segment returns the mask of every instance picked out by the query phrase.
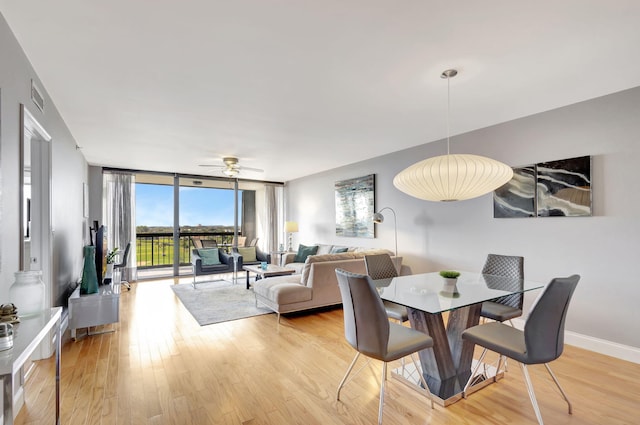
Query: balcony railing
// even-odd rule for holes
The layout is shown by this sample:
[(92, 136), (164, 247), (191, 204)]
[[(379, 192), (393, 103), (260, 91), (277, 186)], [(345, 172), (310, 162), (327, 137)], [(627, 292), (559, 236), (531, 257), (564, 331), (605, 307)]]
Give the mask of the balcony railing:
[[(173, 243), (173, 233), (136, 233), (136, 250), (137, 266), (139, 269), (171, 266), (173, 263), (174, 248)], [(198, 238), (202, 240), (215, 240), (219, 246), (230, 246), (233, 241), (233, 232), (190, 232), (188, 233), (181, 233), (179, 239), (179, 255), (180, 265), (187, 265), (191, 264), (191, 250), (195, 248), (194, 239)]]

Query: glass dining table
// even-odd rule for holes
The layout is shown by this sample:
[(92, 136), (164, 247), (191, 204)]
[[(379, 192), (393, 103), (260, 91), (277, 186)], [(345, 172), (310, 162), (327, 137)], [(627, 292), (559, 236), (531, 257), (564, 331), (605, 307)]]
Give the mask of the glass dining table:
[[(479, 323), (482, 302), (516, 293), (521, 293), (542, 288), (544, 284), (533, 281), (462, 271), (457, 280), (458, 293), (454, 295), (444, 290), (444, 280), (437, 272), (402, 276), (390, 279), (374, 280), (375, 284), (382, 299), (406, 306), (409, 314), (409, 319), (412, 327), (431, 336), (434, 341), (434, 348), (420, 351), (419, 356), (422, 372), (431, 392), (439, 404), (447, 406), (462, 398), (462, 391), (471, 373), (473, 361), (474, 344), (462, 340), (461, 335), (464, 330)], [(401, 373), (394, 373), (395, 377), (411, 379), (401, 375), (406, 372), (404, 367)], [(447, 313), (446, 325), (443, 313)]]

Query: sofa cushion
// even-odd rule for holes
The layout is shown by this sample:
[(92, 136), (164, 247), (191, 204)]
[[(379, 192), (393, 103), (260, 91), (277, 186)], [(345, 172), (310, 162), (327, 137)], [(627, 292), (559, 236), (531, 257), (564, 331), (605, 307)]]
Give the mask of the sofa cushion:
[(218, 248), (208, 248), (204, 249), (198, 249), (197, 252), (200, 257), (201, 257), (203, 266), (212, 266), (221, 264), (219, 256)]
[(294, 262), (302, 263), (306, 261), (307, 257), (310, 255), (315, 255), (318, 249), (318, 245), (308, 246), (306, 246), (302, 244), (300, 244)]
[(279, 305), (289, 304), (307, 301), (311, 300), (313, 295), (313, 290), (297, 283), (291, 283), (283, 282), (278, 279), (267, 278), (257, 281), (253, 288), (256, 294), (273, 301)]
[(218, 271), (230, 271), (229, 269), (229, 265), (221, 263), (217, 263), (219, 264), (211, 265), (204, 265), (200, 268), (204, 274), (210, 273), (214, 273)]
[(243, 258), (243, 263), (256, 262), (257, 262), (256, 252), (256, 248), (254, 247), (238, 247), (237, 250), (238, 250), (238, 254), (242, 256)]
[(332, 254), (343, 253), (348, 251), (348, 247), (343, 247), (333, 246), (330, 251), (329, 253)]
[(289, 263), (284, 266), (285, 268), (294, 270), (294, 275), (300, 275), (304, 269), (305, 263), (301, 263), (293, 262), (294, 263)]
[(315, 243), (317, 244), (314, 244), (318, 246), (318, 250), (316, 251), (315, 255), (319, 255), (328, 254), (330, 253), (334, 245), (326, 244)]

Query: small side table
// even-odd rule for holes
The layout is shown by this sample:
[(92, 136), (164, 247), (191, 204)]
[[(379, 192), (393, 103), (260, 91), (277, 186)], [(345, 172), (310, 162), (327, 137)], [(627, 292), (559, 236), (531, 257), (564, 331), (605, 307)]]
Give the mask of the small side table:
[[(111, 284), (99, 286), (99, 292), (94, 294), (80, 294), (80, 285), (75, 289), (68, 300), (69, 309), (68, 324), (71, 334), (71, 338), (76, 339), (76, 330), (79, 328), (87, 328), (107, 324), (119, 322), (119, 310), (120, 284), (112, 283)], [(91, 333), (87, 329), (87, 335), (92, 335), (105, 332)]]

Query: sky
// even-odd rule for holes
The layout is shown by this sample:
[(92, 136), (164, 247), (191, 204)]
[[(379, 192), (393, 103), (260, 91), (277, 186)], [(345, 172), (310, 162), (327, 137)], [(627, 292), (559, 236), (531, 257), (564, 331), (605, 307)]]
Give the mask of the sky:
[[(232, 226), (234, 222), (234, 210), (233, 206), (234, 190), (224, 189), (196, 188), (191, 187), (180, 187), (180, 227), (201, 225), (205, 226), (218, 225)], [(173, 186), (164, 185), (144, 184), (136, 183), (136, 226), (173, 226)], [(239, 191), (239, 202), (240, 204), (242, 191)]]

